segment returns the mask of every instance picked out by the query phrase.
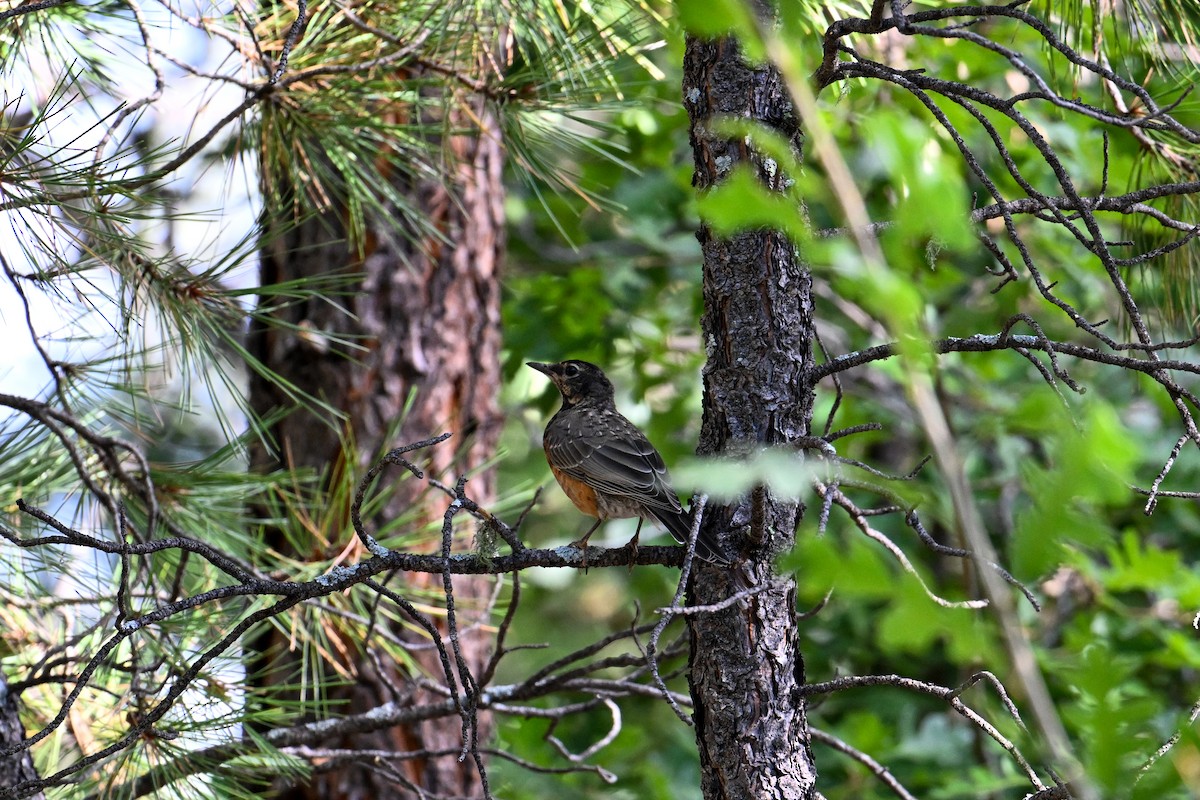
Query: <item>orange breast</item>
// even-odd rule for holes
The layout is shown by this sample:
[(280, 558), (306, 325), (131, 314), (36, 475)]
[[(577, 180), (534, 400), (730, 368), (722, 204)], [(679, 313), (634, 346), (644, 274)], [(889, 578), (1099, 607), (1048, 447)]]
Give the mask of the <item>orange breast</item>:
[(570, 476), (551, 465), (551, 470), (563, 491), (567, 496), (582, 513), (595, 517), (599, 517), (596, 491), (583, 482)]

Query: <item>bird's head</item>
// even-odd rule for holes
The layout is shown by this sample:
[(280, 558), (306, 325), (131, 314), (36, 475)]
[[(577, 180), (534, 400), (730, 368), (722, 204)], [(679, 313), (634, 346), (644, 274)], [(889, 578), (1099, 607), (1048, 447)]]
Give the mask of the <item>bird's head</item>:
[(528, 366), (546, 375), (560, 391), (565, 406), (570, 407), (583, 402), (612, 400), (614, 393), (613, 386), (600, 368), (588, 362), (577, 360), (568, 360), (556, 363), (527, 362)]

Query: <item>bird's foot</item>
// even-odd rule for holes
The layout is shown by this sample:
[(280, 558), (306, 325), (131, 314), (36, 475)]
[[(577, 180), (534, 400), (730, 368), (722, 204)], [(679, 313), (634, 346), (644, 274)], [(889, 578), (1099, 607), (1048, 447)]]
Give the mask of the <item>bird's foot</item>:
[(580, 539), (572, 542), (568, 546), (581, 550), (583, 554), (582, 561), (582, 567), (586, 575), (588, 568), (588, 545), (587, 543), (589, 536), (585, 536)]
[(640, 529), (622, 548), (630, 551), (630, 557), (628, 565), (628, 569), (631, 573), (636, 561), (639, 551), (639, 543)]

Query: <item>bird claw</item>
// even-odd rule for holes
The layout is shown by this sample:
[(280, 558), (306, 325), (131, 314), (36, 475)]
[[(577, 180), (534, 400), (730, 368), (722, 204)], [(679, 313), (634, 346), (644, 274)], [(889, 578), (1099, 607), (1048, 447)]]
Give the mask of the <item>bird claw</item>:
[(582, 566), (586, 575), (588, 568), (588, 546), (587, 541), (589, 537), (586, 536), (578, 540), (571, 542), (569, 546), (581, 550), (583, 554), (582, 561)]
[(639, 543), (640, 529), (622, 548), (630, 551), (630, 557), (627, 570), (631, 573), (639, 552)]

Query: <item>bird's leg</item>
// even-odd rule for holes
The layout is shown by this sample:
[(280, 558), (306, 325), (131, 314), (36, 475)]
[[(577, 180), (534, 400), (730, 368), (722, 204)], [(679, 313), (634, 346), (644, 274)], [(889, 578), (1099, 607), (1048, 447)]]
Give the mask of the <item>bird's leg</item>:
[(639, 549), (638, 546), (640, 534), (640, 529), (645, 519), (639, 517), (634, 536), (624, 545), (624, 549), (629, 549), (631, 553), (628, 567), (631, 572), (637, 557)]
[(587, 567), (587, 543), (590, 536), (594, 533), (604, 520), (598, 518), (596, 521), (580, 539), (572, 542), (570, 546), (577, 548), (583, 551), (583, 566), (586, 573)]

